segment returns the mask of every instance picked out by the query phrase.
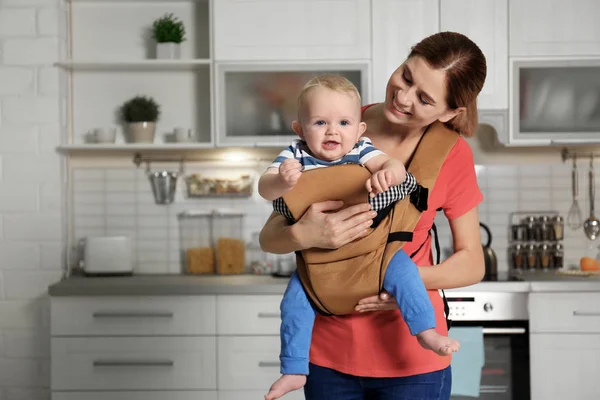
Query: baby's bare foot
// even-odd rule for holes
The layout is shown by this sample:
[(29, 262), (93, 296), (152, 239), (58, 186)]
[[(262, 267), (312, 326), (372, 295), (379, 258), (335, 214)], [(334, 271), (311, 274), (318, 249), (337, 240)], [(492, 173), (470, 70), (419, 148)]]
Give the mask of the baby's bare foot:
[(439, 334), (433, 329), (428, 329), (416, 335), (419, 342), (423, 348), (434, 351), (437, 354), (441, 356), (447, 356), (454, 352), (458, 351), (460, 346), (459, 342), (453, 339)]
[(265, 396), (265, 400), (273, 400), (278, 399), (288, 393), (295, 390), (302, 388), (306, 383), (307, 379), (305, 375), (282, 375), (278, 380), (274, 382), (269, 391)]

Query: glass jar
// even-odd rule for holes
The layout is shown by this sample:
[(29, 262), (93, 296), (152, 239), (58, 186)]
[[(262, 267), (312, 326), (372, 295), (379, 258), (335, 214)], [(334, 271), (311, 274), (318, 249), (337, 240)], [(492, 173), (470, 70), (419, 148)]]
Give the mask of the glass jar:
[(543, 215), (538, 219), (540, 234), (538, 240), (545, 241), (550, 241), (554, 240), (555, 234), (553, 224), (551, 219), (548, 215)]
[(213, 274), (216, 272), (215, 263), (215, 256), (213, 247), (211, 234), (212, 228), (212, 213), (205, 211), (185, 211), (178, 214), (180, 246), (181, 262), (181, 272), (184, 274)]
[(551, 265), (551, 259), (553, 258), (553, 254), (551, 246), (547, 243), (542, 243), (539, 248), (539, 253), (540, 267), (545, 270), (549, 269)]
[(511, 249), (512, 268), (515, 270), (519, 271), (523, 270), (525, 265), (524, 261), (525, 259), (523, 250), (523, 246), (519, 243), (514, 243)]
[(269, 275), (275, 272), (276, 264), (276, 255), (263, 252), (260, 246), (259, 239), (260, 232), (254, 232), (250, 241), (247, 246), (246, 256), (247, 262), (247, 269), (255, 274), (264, 275)]
[(564, 238), (564, 220), (562, 216), (558, 215), (558, 216), (553, 217), (552, 221), (554, 232), (554, 240), (558, 241), (562, 241)]
[(556, 244), (555, 244), (553, 248), (554, 254), (554, 262), (553, 266), (555, 269), (559, 269), (564, 267), (564, 252), (562, 244), (558, 243)]
[(246, 254), (246, 244), (243, 237), (243, 231), (244, 214), (235, 211), (221, 210), (214, 210), (212, 214), (212, 242), (216, 258), (216, 272), (219, 274), (241, 274), (245, 272), (245, 268), (246, 262), (245, 258)]
[(526, 247), (526, 253), (527, 267), (528, 269), (533, 270), (537, 268), (538, 266), (538, 256), (537, 247), (534, 243), (529, 243)]

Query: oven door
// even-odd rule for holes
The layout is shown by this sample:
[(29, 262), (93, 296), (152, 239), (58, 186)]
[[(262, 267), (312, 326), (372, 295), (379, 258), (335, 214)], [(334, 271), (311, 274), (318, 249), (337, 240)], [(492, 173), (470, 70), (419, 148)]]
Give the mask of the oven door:
[[(481, 376), (480, 387), (480, 399), (487, 400), (530, 400), (529, 343), (528, 321), (453, 321), (452, 326), (472, 327), (477, 326), (483, 326), (485, 355), (485, 361)], [(472, 400), (472, 397), (452, 396), (452, 400)]]

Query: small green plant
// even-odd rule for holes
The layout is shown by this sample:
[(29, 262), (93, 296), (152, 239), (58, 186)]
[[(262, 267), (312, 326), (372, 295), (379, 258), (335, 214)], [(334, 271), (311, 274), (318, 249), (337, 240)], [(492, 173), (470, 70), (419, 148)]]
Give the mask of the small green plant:
[(160, 113), (160, 107), (152, 97), (138, 95), (127, 101), (121, 106), (121, 116), (124, 122), (128, 123), (143, 122), (154, 122), (158, 121)]
[(181, 21), (171, 13), (168, 13), (153, 22), (153, 38), (158, 43), (180, 43), (185, 41), (185, 27), (182, 21)]

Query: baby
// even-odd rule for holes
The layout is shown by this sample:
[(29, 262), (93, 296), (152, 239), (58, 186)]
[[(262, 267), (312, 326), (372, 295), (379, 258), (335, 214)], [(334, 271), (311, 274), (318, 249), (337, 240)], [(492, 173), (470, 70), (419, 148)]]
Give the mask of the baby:
[[(311, 79), (303, 88), (298, 98), (298, 119), (291, 126), (300, 139), (295, 141), (279, 155), (259, 180), (259, 193), (264, 199), (274, 201), (275, 210), (285, 216), (293, 223), (293, 218), (281, 196), (294, 187), (304, 170), (351, 163), (364, 165), (372, 174), (365, 184), (370, 194), (370, 202), (374, 211), (382, 210), (414, 191), (417, 185), (414, 176), (408, 173), (401, 162), (388, 156), (374, 147), (369, 139), (361, 136), (366, 131), (366, 124), (361, 121), (361, 100), (357, 88), (343, 76), (327, 75)], [(281, 304), (282, 317), (281, 330), (281, 376), (271, 387), (264, 399), (273, 400), (304, 386), (308, 372), (310, 341), (316, 312), (309, 301), (296, 272), (291, 278)], [(383, 287), (397, 299), (399, 308), (411, 332), (423, 347), (445, 357), (460, 348), (458, 342), (436, 332), (434, 311), (416, 266), (405, 252), (401, 250), (394, 255), (386, 271)]]

